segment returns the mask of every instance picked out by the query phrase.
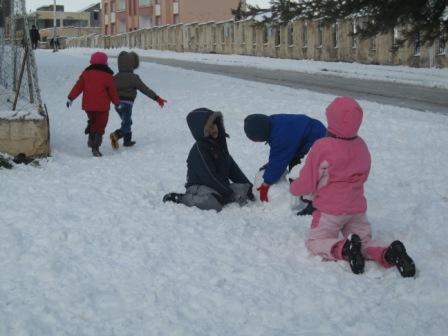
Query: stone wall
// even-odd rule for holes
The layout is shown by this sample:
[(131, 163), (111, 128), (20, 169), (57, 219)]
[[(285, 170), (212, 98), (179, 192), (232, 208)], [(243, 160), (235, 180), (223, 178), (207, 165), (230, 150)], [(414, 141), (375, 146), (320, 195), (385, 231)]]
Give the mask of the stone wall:
[(14, 119), (14, 120), (0, 119), (0, 152), (9, 154), (15, 156), (22, 153), (29, 157), (41, 157), (48, 156), (50, 153), (48, 120), (45, 118), (37, 120)]
[(207, 53), (234, 54), (296, 59), (305, 59), (325, 61), (359, 62), (368, 64), (405, 65), (416, 67), (448, 67), (447, 48), (442, 41), (437, 40), (431, 45), (424, 45), (419, 48), (413, 42), (404, 44), (399, 46), (394, 44), (394, 33), (379, 35), (373, 39), (363, 40), (354, 39), (351, 34), (354, 26), (353, 21), (347, 20), (331, 26), (324, 26), (318, 21), (296, 20), (278, 28), (265, 26), (249, 20), (237, 22), (233, 21), (185, 24), (148, 28), (112, 36), (100, 35), (93, 35), (67, 39), (65, 47), (117, 48), (121, 47)]

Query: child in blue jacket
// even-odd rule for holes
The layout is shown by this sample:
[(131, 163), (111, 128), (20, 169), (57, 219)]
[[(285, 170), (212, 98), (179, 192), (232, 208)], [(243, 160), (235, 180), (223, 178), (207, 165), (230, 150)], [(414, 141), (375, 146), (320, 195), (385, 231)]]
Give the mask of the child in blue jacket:
[(273, 115), (269, 116), (261, 114), (251, 114), (245, 118), (244, 125), (244, 129), (247, 136), (250, 140), (257, 142), (267, 142), (270, 146), (269, 162), (261, 168), (265, 170), (263, 177), (264, 182), (258, 189), (261, 202), (268, 202), (268, 195), (269, 187), (278, 181), (285, 172), (287, 168), (292, 169), (295, 165), (299, 164), (310, 149), (313, 143), (326, 135), (326, 128), (320, 121), (311, 118), (305, 115), (283, 114)]

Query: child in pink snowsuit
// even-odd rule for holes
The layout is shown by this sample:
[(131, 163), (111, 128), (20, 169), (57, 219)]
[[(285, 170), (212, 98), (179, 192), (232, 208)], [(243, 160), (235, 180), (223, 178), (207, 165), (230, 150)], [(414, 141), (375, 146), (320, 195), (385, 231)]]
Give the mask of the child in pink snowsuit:
[[(357, 135), (363, 116), (363, 111), (359, 104), (351, 97), (338, 97), (326, 108), (327, 126), (327, 137), (319, 139), (313, 144), (298, 178), (290, 185), (290, 192), (297, 196), (306, 196), (313, 199), (312, 203), (315, 209), (306, 246), (314, 254), (319, 255), (328, 260), (348, 260), (354, 273), (364, 273), (364, 258), (372, 259), (387, 268), (396, 265), (400, 273), (404, 277), (415, 276), (415, 266), (411, 258), (407, 255), (404, 245), (399, 241), (395, 241), (389, 246), (381, 242), (372, 240), (371, 226), (366, 217), (367, 203), (364, 194), (364, 184), (368, 177), (371, 165), (371, 157), (367, 146), (363, 139)], [(343, 239), (338, 238), (341, 231)]]

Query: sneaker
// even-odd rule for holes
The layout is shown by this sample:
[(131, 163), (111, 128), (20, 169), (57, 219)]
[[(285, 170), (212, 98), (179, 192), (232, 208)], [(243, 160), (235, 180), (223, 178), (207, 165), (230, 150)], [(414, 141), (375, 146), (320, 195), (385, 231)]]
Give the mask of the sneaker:
[(346, 258), (350, 265), (351, 269), (354, 274), (360, 274), (364, 272), (365, 261), (363, 256), (361, 252), (361, 240), (359, 236), (355, 234), (351, 234), (348, 238), (343, 247), (342, 255)]
[(384, 256), (386, 261), (391, 264), (396, 266), (402, 277), (411, 277), (415, 276), (416, 270), (414, 262), (409, 256), (406, 252), (405, 246), (402, 242), (397, 240), (397, 241), (392, 242), (390, 246), (388, 247)]
[(110, 137), (111, 145), (114, 151), (119, 149), (119, 136), (115, 133), (117, 132), (112, 132), (111, 134), (110, 132)]
[(169, 202), (180, 203), (181, 201), (182, 194), (176, 193), (168, 193), (163, 197), (163, 201), (164, 203)]

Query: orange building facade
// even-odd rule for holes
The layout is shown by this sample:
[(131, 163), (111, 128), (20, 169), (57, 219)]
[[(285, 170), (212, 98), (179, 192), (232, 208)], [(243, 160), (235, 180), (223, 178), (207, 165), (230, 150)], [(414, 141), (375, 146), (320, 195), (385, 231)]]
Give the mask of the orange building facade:
[[(182, 23), (217, 21), (221, 21), (228, 20), (232, 18), (231, 10), (237, 7), (240, 0), (101, 0), (103, 19), (103, 32), (108, 35), (112, 35), (120, 33), (128, 32), (144, 28)], [(243, 0), (243, 5), (245, 5), (245, 0)]]

